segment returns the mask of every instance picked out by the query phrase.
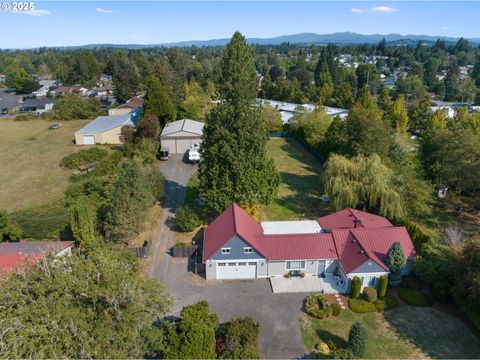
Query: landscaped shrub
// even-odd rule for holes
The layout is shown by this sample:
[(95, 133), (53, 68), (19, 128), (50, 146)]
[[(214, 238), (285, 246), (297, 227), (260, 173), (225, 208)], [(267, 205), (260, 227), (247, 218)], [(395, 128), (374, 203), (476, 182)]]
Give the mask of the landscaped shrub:
[(233, 319), (221, 325), (217, 332), (216, 350), (218, 358), (223, 359), (259, 359), (260, 357), (258, 346), (259, 326), (257, 322), (250, 317)]
[(388, 283), (388, 278), (386, 275), (382, 275), (379, 279), (378, 292), (378, 297), (382, 298), (385, 297), (387, 289)]
[(410, 276), (404, 278), (402, 283), (404, 287), (420, 290), (421, 290), (422, 286), (421, 281), (417, 278)]
[(401, 299), (406, 303), (409, 305), (414, 306), (431, 306), (432, 302), (429, 297), (420, 291), (416, 289), (401, 287), (403, 288), (400, 288), (398, 293), (400, 298)]
[(314, 356), (317, 358), (324, 358), (330, 355), (330, 349), (326, 342), (320, 341), (315, 347)]
[(93, 148), (82, 150), (72, 154), (70, 154), (62, 158), (61, 162), (61, 166), (70, 169), (78, 169), (85, 165), (97, 162), (108, 156), (108, 152), (104, 149), (97, 148)]
[(367, 332), (360, 322), (356, 322), (358, 323), (353, 324), (350, 330), (348, 340), (348, 347), (356, 357), (363, 357), (366, 351), (368, 336)]
[(360, 313), (365, 313), (381, 311), (392, 308), (392, 307), (396, 307), (396, 303), (389, 298), (385, 298), (381, 300), (377, 299), (375, 302), (371, 303), (365, 300), (361, 299), (349, 299), (349, 307), (353, 312)]
[(338, 316), (340, 314), (341, 310), (342, 310), (340, 305), (336, 303), (335, 303), (331, 305), (332, 309), (332, 315), (334, 316)]
[(306, 303), (306, 312), (311, 316), (320, 319), (322, 319), (332, 315), (332, 307), (329, 303), (323, 296), (319, 295), (312, 295), (307, 298)]
[(183, 232), (190, 232), (194, 230), (203, 223), (201, 220), (192, 208), (188, 206), (184, 206), (177, 209), (176, 216), (176, 224), (179, 230)]
[(362, 283), (360, 278), (356, 276), (352, 279), (352, 282), (350, 292), (350, 298), (358, 298), (360, 294), (361, 290)]
[(375, 302), (377, 299), (377, 292), (375, 288), (371, 287), (365, 287), (363, 290), (363, 298), (367, 301), (371, 303)]
[(331, 353), (331, 358), (334, 359), (355, 359), (355, 355), (353, 353), (350, 349), (340, 348)]

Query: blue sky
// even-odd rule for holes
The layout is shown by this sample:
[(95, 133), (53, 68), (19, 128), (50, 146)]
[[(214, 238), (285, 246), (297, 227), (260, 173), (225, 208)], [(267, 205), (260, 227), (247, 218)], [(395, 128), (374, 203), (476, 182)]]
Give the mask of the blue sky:
[(405, 1), (387, 2), (370, 1), (304, 2), (271, 1), (263, 2), (241, 2), (227, 1), (223, 2), (183, 1), (171, 2), (161, 1), (35, 1), (35, 10), (25, 13), (0, 10), (0, 48), (22, 48), (44, 46), (63, 46), (102, 43), (123, 44), (127, 43), (148, 44), (230, 37), (237, 29), (248, 37), (270, 37), (305, 32), (312, 32), (322, 34), (347, 31), (369, 34), (380, 33), (420, 34), (450, 36), (479, 37), (478, 18), (480, 11), (480, 2), (449, 2), (443, 1), (409, 2)]

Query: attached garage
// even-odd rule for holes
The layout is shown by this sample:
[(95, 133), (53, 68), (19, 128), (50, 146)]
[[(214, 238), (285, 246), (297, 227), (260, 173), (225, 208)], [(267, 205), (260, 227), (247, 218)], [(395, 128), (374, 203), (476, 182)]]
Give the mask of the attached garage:
[(162, 147), (168, 147), (171, 154), (183, 154), (194, 144), (200, 144), (202, 141), (203, 129), (204, 123), (188, 119), (184, 119), (176, 121), (167, 124), (162, 131), (160, 139)]
[(132, 119), (132, 114), (123, 115), (101, 116), (92, 121), (75, 133), (75, 143), (78, 145), (112, 144), (122, 144), (124, 140), (121, 134), (121, 130), (123, 126), (135, 126), (134, 122)]
[(231, 279), (255, 279), (257, 276), (257, 262), (242, 261), (240, 262), (217, 262), (217, 279), (222, 279), (226, 280)]

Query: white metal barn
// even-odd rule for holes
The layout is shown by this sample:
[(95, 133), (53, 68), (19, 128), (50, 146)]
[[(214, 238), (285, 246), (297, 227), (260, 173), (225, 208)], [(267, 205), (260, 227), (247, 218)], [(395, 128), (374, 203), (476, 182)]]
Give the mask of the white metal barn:
[(168, 147), (171, 154), (183, 154), (194, 144), (200, 144), (202, 141), (203, 129), (204, 123), (188, 119), (184, 119), (176, 121), (167, 124), (162, 131), (160, 138), (162, 147)]

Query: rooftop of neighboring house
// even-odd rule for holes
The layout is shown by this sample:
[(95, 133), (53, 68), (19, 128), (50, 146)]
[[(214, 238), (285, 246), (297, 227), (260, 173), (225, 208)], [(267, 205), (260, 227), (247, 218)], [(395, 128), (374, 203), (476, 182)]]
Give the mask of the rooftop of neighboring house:
[(42, 258), (51, 253), (57, 254), (71, 247), (74, 243), (71, 241), (60, 241), (56, 242), (0, 242), (0, 272), (11, 271), (17, 268), (23, 268), (31, 264), (35, 264)]
[(136, 97), (117, 107), (120, 108), (130, 108), (134, 109), (138, 108), (142, 108), (143, 106), (144, 101), (142, 97)]
[(383, 262), (387, 252), (395, 242), (399, 242), (407, 258), (413, 258), (416, 253), (412, 242), (406, 228), (393, 226), (386, 218), (366, 212), (349, 208), (321, 217), (316, 220), (299, 221), (257, 222), (241, 208), (237, 204), (232, 204), (211, 223), (205, 231), (203, 255), (204, 262), (209, 259), (225, 244), (235, 236), (239, 236), (265, 258), (271, 260), (328, 259), (339, 259), (346, 272), (351, 272), (368, 260), (372, 261), (388, 272), (388, 269)]
[(26, 108), (27, 107), (31, 108), (33, 107), (38, 108), (42, 108), (46, 106), (44, 105), (51, 104), (55, 104), (56, 101), (54, 99), (46, 98), (37, 98), (39, 99), (31, 98), (27, 98), (23, 103), (22, 107)]

